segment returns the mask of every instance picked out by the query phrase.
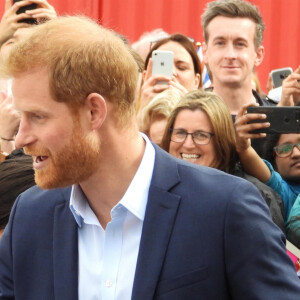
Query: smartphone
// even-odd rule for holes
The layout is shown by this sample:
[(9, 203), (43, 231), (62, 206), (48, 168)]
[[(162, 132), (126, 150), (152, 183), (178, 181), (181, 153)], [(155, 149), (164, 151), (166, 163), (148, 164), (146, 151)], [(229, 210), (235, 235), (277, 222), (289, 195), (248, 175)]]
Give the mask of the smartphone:
[[(16, 14), (20, 14), (25, 12), (27, 10), (32, 10), (37, 8), (37, 4), (33, 3), (34, 4), (26, 5), (24, 6), (19, 8), (16, 13)], [(37, 24), (37, 20), (32, 18), (25, 18), (27, 19), (23, 19), (17, 22), (24, 23), (33, 24)], [(20, 1), (24, 1), (22, 0), (13, 0), (13, 3), (19, 2)]]
[[(172, 77), (173, 73), (173, 71), (174, 53), (172, 51), (154, 50), (152, 53), (152, 62), (153, 60), (152, 69), (152, 75), (161, 75), (165, 76)], [(157, 84), (166, 84), (166, 81), (158, 81)]]
[(259, 107), (250, 107), (247, 109), (247, 113), (251, 113), (266, 114), (267, 118), (262, 120), (261, 119), (254, 120), (248, 123), (258, 123), (269, 122), (271, 127), (266, 128), (258, 129), (251, 132), (252, 133), (263, 133), (272, 134), (295, 133), (300, 133), (300, 106), (287, 106), (283, 107), (271, 106), (261, 106)]
[(282, 85), (282, 81), (287, 77), (293, 72), (292, 68), (288, 67), (286, 68), (276, 69), (272, 71), (271, 70), (271, 75), (274, 87), (275, 88), (280, 87)]

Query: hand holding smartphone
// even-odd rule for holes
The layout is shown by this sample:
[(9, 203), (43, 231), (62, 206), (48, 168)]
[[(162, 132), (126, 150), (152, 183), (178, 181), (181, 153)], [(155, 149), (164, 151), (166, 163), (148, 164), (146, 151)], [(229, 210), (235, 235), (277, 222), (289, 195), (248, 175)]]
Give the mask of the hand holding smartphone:
[[(18, 9), (16, 13), (18, 14), (25, 13), (27, 9), (28, 10), (32, 10), (37, 8), (37, 4), (35, 3), (31, 3), (33, 4), (22, 6), (22, 7)], [(25, 18), (27, 19), (23, 19), (18, 22), (20, 22), (30, 24), (37, 24), (37, 20), (32, 18)], [(19, 2), (24, 0), (13, 0), (13, 3)]]
[(269, 122), (270, 126), (265, 128), (261, 128), (256, 130), (251, 131), (250, 133), (263, 133), (272, 134), (295, 133), (300, 133), (300, 106), (285, 106), (281, 107), (273, 106), (252, 106), (247, 108), (247, 113), (264, 114), (268, 117), (265, 119), (256, 119), (248, 123), (262, 123)]
[[(173, 74), (173, 67), (174, 55), (172, 51), (154, 50), (152, 53), (152, 63), (153, 61), (152, 70), (152, 75), (159, 75), (166, 76), (171, 78)], [(166, 84), (166, 81), (158, 81), (157, 84)]]
[(282, 81), (287, 77), (293, 72), (292, 68), (288, 67), (286, 68), (276, 69), (272, 71), (271, 70), (271, 75), (273, 83), (274, 88), (276, 88), (282, 86)]

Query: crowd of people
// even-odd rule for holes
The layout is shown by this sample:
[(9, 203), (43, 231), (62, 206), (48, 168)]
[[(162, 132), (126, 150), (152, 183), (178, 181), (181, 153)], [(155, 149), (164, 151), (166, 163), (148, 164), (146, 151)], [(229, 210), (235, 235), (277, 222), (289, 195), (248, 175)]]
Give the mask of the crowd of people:
[[(84, 16), (57, 16), (54, 8), (45, 0), (6, 1), (6, 8), (0, 24), (0, 151), (0, 299), (123, 299), (300, 299), (300, 275), (287, 253), (285, 238), (300, 249), (300, 132), (271, 134), (252, 132), (270, 127), (265, 114), (246, 113), (249, 106), (297, 106), (300, 102), (300, 66), (283, 81), (279, 99), (273, 99), (262, 92), (255, 70), (263, 61), (265, 49), (262, 44), (265, 25), (257, 7), (246, 0), (220, 0), (208, 2), (201, 19), (204, 34), (203, 59), (210, 77), (211, 87), (203, 89), (202, 68), (195, 41), (182, 34), (155, 30), (131, 46), (125, 37)], [(171, 51), (174, 56), (172, 77), (152, 74), (152, 52), (156, 50)], [(21, 6), (35, 4), (34, 8), (17, 14)]]

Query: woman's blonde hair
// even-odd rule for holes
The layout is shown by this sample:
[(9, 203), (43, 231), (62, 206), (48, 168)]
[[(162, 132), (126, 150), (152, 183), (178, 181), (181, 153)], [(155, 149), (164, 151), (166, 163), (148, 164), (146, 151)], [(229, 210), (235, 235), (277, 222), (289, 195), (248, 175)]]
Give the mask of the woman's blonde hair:
[(169, 115), (180, 99), (180, 94), (178, 90), (172, 89), (168, 89), (158, 94), (158, 95), (153, 98), (151, 102), (143, 109), (141, 124), (141, 131), (148, 135), (149, 135), (150, 127), (153, 121), (161, 119), (168, 119)]

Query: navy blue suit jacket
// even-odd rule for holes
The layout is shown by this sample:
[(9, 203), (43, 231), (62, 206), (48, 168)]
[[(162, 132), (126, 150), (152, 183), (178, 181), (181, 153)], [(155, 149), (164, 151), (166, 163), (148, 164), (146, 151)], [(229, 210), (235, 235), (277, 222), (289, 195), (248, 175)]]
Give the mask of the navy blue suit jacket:
[[(142, 234), (132, 296), (133, 300), (174, 300), (264, 299), (281, 299), (300, 300), (300, 284), (291, 261), (285, 253), (284, 238), (281, 232), (271, 220), (266, 204), (254, 186), (244, 180), (210, 168), (195, 166), (173, 158), (157, 147), (155, 163)], [(9, 223), (0, 242), (0, 299), (43, 300), (53, 299), (60, 300), (78, 300), (78, 252), (77, 225), (69, 208), (70, 188), (44, 191), (35, 186), (21, 195), (16, 201)]]

